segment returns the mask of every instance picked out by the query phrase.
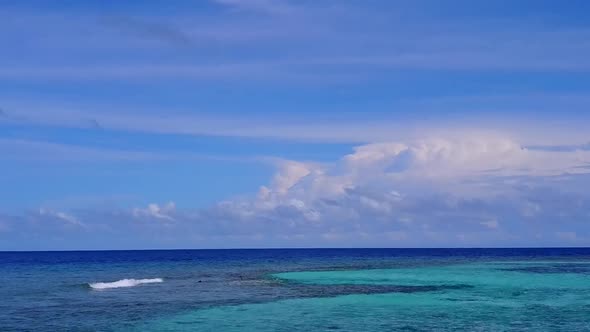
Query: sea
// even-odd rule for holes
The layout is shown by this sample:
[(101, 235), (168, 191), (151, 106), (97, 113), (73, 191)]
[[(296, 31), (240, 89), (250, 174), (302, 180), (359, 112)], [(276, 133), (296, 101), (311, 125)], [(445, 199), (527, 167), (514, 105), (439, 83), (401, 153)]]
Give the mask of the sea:
[(0, 252), (0, 331), (329, 331), (590, 331), (590, 248), (521, 248), (517, 249), (301, 249), (91, 251), (45, 252)]

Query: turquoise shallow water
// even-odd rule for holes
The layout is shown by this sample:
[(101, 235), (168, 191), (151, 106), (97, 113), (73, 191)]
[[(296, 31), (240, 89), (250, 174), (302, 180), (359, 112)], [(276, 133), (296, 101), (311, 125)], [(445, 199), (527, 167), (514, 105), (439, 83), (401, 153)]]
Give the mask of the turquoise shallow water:
[(590, 262), (547, 262), (513, 261), (463, 264), (410, 268), (278, 273), (273, 276), (285, 282), (345, 289), (347, 285), (351, 291), (359, 294), (331, 296), (329, 290), (322, 296), (265, 303), (218, 307), (190, 312), (149, 323), (145, 328), (161, 331), (216, 331), (389, 331), (393, 330), (408, 331), (526, 331), (589, 331), (590, 325)]
[(0, 331), (324, 331), (590, 331), (590, 249), (318, 249), (314, 250), (212, 250), (97, 252), (0, 253), (0, 327)]

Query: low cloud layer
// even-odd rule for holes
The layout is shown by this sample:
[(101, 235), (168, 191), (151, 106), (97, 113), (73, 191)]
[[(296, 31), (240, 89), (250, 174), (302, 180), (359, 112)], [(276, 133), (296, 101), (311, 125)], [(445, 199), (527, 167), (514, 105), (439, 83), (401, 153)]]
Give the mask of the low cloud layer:
[(356, 147), (353, 152), (331, 163), (322, 163), (281, 160), (276, 161), (277, 171), (268, 185), (262, 186), (257, 194), (225, 200), (205, 209), (178, 208), (173, 202), (129, 209), (63, 212), (43, 209), (37, 214), (2, 219), (2, 235), (17, 233), (33, 236), (41, 223), (45, 232), (50, 222), (56, 238), (72, 236), (93, 237), (92, 246), (99, 246), (113, 241), (121, 246), (184, 247), (266, 247), (283, 246), (300, 247), (380, 246), (395, 247), (430, 246), (454, 247), (459, 246), (495, 246), (590, 245), (590, 196), (586, 189), (590, 184), (590, 151), (584, 149), (560, 151), (532, 150), (504, 137), (482, 134), (450, 139), (433, 139), (369, 144)]

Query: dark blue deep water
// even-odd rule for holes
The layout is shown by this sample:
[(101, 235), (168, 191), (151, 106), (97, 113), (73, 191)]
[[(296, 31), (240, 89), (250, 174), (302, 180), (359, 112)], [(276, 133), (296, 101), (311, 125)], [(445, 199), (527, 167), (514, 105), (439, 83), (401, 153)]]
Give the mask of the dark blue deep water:
[(0, 331), (368, 331), (590, 331), (590, 248), (550, 249), (315, 249), (116, 251), (60, 252), (0, 252)]

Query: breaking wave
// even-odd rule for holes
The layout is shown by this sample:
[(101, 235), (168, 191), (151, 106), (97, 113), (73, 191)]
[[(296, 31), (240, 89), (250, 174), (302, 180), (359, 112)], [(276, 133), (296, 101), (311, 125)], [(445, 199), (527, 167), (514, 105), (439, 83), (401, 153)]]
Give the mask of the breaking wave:
[(90, 283), (88, 284), (90, 288), (99, 290), (104, 289), (118, 288), (127, 287), (132, 287), (137, 286), (143, 284), (155, 283), (159, 283), (163, 282), (163, 278), (155, 278), (151, 279), (124, 279), (112, 282), (102, 282)]

